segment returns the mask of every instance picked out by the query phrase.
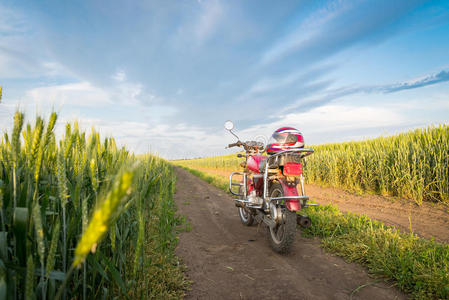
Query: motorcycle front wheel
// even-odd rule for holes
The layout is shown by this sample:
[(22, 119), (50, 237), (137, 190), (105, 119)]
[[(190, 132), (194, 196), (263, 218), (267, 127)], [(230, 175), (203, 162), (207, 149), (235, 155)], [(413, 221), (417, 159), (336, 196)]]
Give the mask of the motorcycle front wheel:
[(238, 207), (238, 210), (241, 222), (246, 226), (250, 226), (252, 225), (254, 221), (254, 217), (250, 210), (247, 208), (242, 207)]
[[(243, 225), (247, 226), (251, 226), (254, 222), (254, 216), (249, 208), (243, 207), (238, 207), (238, 211), (240, 219)], [(240, 186), (239, 193), (240, 194), (242, 194), (242, 189)]]
[[(284, 216), (282, 220), (277, 222), (276, 226), (272, 228), (269, 227), (267, 228), (268, 240), (272, 249), (276, 252), (284, 254), (289, 252), (293, 243), (296, 234), (296, 230), (297, 216), (295, 212), (291, 212), (284, 206), (281, 208)], [(270, 189), (270, 197), (280, 197), (284, 196), (282, 186), (278, 183), (273, 183)]]

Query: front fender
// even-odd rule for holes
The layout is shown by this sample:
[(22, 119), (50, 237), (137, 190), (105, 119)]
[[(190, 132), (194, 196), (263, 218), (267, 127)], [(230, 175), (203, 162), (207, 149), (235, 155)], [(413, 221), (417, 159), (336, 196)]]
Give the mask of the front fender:
[[(286, 181), (282, 179), (279, 181), (281, 185), (283, 190), (284, 196), (298, 196), (298, 192), (296, 186), (297, 185), (288, 185)], [(301, 208), (301, 204), (299, 200), (297, 199), (287, 199), (289, 200), (285, 200), (286, 207), (291, 211), (299, 211)]]

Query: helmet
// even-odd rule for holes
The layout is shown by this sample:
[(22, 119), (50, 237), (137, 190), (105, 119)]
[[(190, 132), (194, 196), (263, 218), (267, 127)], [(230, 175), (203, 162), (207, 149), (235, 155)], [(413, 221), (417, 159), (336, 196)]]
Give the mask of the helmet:
[(296, 149), (304, 147), (304, 140), (301, 132), (294, 128), (290, 127), (283, 127), (276, 130), (273, 134), (268, 142), (267, 149), (267, 154), (273, 154), (290, 149)]

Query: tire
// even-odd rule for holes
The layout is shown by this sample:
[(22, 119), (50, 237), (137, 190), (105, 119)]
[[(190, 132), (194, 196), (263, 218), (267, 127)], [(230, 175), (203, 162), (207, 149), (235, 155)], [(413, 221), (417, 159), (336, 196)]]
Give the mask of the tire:
[[(293, 243), (295, 239), (296, 232), (297, 218), (297, 214), (288, 210), (285, 205), (281, 205), (284, 215), (284, 219), (282, 223), (277, 224), (275, 228), (267, 227), (267, 234), (269, 243), (271, 247), (274, 251), (278, 253), (285, 254), (289, 252)], [(270, 188), (270, 197), (282, 197), (284, 194), (280, 183), (273, 183)]]
[[(240, 219), (243, 225), (247, 226), (251, 226), (254, 222), (254, 216), (251, 210), (251, 209), (244, 207), (238, 207), (238, 211)], [(241, 189), (240, 187), (239, 193), (241, 194)]]
[(243, 225), (247, 226), (251, 226), (254, 222), (254, 216), (250, 210), (250, 209), (242, 207), (238, 207), (238, 211), (239, 213), (240, 219)]

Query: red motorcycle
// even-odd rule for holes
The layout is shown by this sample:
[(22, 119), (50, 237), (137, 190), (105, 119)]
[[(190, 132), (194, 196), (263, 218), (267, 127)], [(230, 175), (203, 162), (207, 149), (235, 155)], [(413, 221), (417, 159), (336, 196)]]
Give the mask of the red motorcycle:
[[(234, 126), (230, 120), (225, 123), (225, 128), (239, 140), (235, 143), (229, 144), (228, 147), (243, 147), (245, 154), (236, 154), (246, 159), (241, 164), (243, 172), (232, 172), (229, 179), (229, 191), (238, 198), (234, 199), (242, 223), (247, 226), (251, 226), (254, 222), (266, 224), (269, 243), (273, 250), (279, 253), (289, 253), (296, 234), (296, 224), (306, 227), (311, 226), (311, 221), (307, 216), (298, 214), (300, 209), (317, 204), (308, 203), (309, 198), (305, 194), (303, 172), (303, 159), (314, 152), (314, 150), (304, 148), (304, 140), (302, 134), (296, 129), (289, 127), (284, 127), (275, 131), (265, 147), (263, 143), (255, 141), (241, 142), (238, 137), (232, 130)], [(240, 191), (233, 191), (236, 185)], [(265, 150), (268, 155), (261, 155)], [(235, 176), (241, 179), (233, 180)]]

